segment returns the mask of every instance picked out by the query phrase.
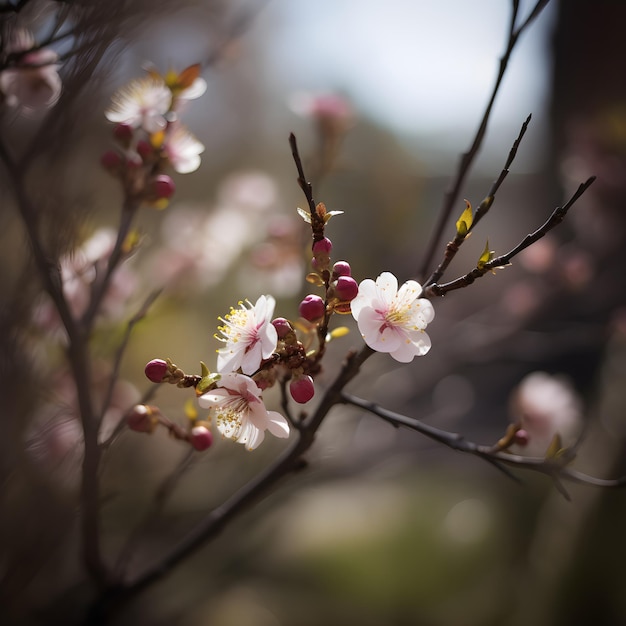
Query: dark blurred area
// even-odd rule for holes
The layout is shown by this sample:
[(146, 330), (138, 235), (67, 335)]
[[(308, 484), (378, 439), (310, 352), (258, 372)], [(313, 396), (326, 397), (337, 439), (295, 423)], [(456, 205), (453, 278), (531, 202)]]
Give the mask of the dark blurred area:
[[(305, 292), (307, 234), (294, 209), (304, 205), (286, 137), (294, 130), (313, 179), (315, 198), (344, 213), (327, 226), (337, 258), (346, 258), (359, 281), (389, 269), (403, 280), (415, 276), (438, 208), (473, 130), (446, 139), (404, 134), (382, 118), (364, 112), (357, 97), (335, 79), (318, 83), (319, 93), (333, 92), (346, 107), (325, 109), (341, 137), (336, 146), (320, 143), (320, 116), (289, 101), (289, 92), (316, 88), (301, 76), (282, 86), (271, 45), (282, 29), (306, 29), (280, 1), (247, 4), (200, 0), (182, 3), (114, 2), (106, 11), (95, 1), (80, 28), (82, 42), (91, 42), (94, 57), (74, 59), (61, 69), (65, 92), (44, 123), (5, 113), (0, 121), (4, 142), (16, 154), (33, 151), (29, 180), (38, 211), (45, 212), (47, 250), (62, 259), (101, 228), (116, 229), (121, 198), (115, 183), (97, 164), (112, 139), (103, 112), (113, 91), (152, 61), (162, 70), (203, 61), (208, 94), (190, 105), (188, 124), (206, 146), (200, 171), (178, 178), (176, 199), (166, 211), (142, 210), (136, 227), (144, 239), (139, 253), (126, 264), (119, 288), (124, 307), (107, 318), (93, 338), (95, 384), (104, 386), (126, 322), (153, 289), (164, 287), (163, 293), (134, 331), (104, 428), (107, 432), (148, 387), (142, 369), (151, 357), (169, 357), (188, 371), (213, 360), (217, 319), (240, 300), (272, 292), (278, 299), (277, 314), (292, 318)], [(323, 425), (303, 471), (288, 478), (205, 547), (111, 618), (111, 624), (206, 626), (422, 625), (427, 626), (626, 624), (624, 585), (626, 493), (567, 483), (568, 501), (546, 476), (515, 470), (521, 485), (482, 460), (463, 455), (350, 408), (336, 407)], [(525, 72), (547, 72), (549, 93), (525, 144), (491, 211), (456, 258), (446, 278), (451, 279), (473, 268), (487, 241), (501, 255), (538, 227), (591, 174), (598, 178), (561, 225), (503, 269), (435, 302), (431, 353), (405, 367), (380, 353), (368, 361), (350, 392), (485, 445), (497, 442), (513, 419), (512, 399), (525, 376), (539, 371), (566, 381), (583, 409), (585, 435), (574, 464), (601, 478), (625, 474), (626, 398), (626, 302), (624, 249), (626, 234), (626, 3), (613, 0), (564, 0), (550, 5), (550, 28), (546, 27), (542, 67), (512, 65), (505, 90)], [(0, 236), (6, 260), (0, 275), (0, 624), (80, 624), (94, 592), (81, 567), (77, 540), (81, 443), (59, 330), (50, 323), (6, 171), (2, 170)], [(185, 446), (159, 432), (150, 437), (125, 431), (108, 450), (101, 468), (103, 553), (107, 562), (131, 573), (151, 563), (200, 519), (275, 458), (284, 442), (268, 441), (254, 454), (221, 439), (208, 452), (188, 457)], [(462, 194), (477, 206), (498, 174), (523, 119), (501, 118)], [(362, 345), (351, 317), (349, 336), (331, 344), (319, 385), (328, 386), (349, 349)], [(173, 419), (184, 416), (184, 396), (167, 388), (154, 401)], [(45, 27), (48, 3), (38, 3), (31, 19)], [(406, 19), (401, 1), (388, 8), (395, 20)], [(371, 46), (393, 46), (393, 26), (387, 33)], [(467, 29), (484, 37), (478, 17)], [(493, 38), (504, 42), (505, 20)], [(332, 149), (333, 168), (320, 165)], [(439, 249), (455, 234), (452, 222)]]

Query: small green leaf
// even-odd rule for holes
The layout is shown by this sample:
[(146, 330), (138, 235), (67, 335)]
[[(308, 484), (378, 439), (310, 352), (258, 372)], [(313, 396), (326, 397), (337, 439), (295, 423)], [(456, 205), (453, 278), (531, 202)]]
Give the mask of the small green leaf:
[(465, 199), (466, 207), (458, 221), (456, 222), (457, 236), (464, 238), (467, 234), (472, 225), (473, 220), (473, 216), (471, 203)]
[(488, 239), (484, 250), (479, 259), (477, 263), (477, 267), (482, 270), (484, 268), (485, 264), (492, 260), (494, 252), (489, 250), (489, 244)]
[(211, 373), (203, 362), (201, 362), (201, 369), (202, 377), (196, 386), (196, 395), (200, 395), (214, 387), (217, 382), (221, 379), (221, 375), (218, 373)]

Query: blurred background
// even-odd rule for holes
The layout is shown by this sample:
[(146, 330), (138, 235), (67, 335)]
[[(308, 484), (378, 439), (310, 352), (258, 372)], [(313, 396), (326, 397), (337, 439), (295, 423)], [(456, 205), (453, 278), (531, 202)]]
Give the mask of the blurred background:
[[(308, 235), (294, 208), (304, 205), (286, 137), (295, 132), (318, 201), (345, 213), (328, 224), (335, 259), (347, 259), (357, 281), (386, 271), (418, 281), (425, 247), (461, 153), (469, 147), (491, 92), (506, 41), (511, 5), (503, 0), (395, 0), (384, 3), (369, 0), (198, 2), (131, 4), (110, 17), (101, 59), (90, 78), (68, 70), (66, 87), (86, 81), (44, 121), (5, 114), (1, 122), (5, 140), (17, 154), (33, 139), (38, 147), (29, 179), (40, 210), (48, 214), (50, 245), (67, 264), (115, 230), (122, 196), (114, 181), (99, 165), (100, 155), (112, 145), (111, 126), (102, 115), (114, 91), (151, 63), (162, 71), (202, 62), (209, 90), (185, 110), (185, 122), (206, 147), (198, 172), (176, 178), (177, 192), (168, 210), (140, 212), (141, 250), (121, 268), (94, 341), (97, 381), (104, 387), (127, 321), (154, 288), (165, 290), (134, 330), (103, 430), (103, 439), (148, 386), (142, 370), (150, 358), (169, 357), (189, 373), (214, 363), (216, 321), (241, 299), (272, 293), (278, 300), (276, 314), (294, 319), (306, 285)], [(626, 624), (624, 584), (626, 498), (624, 493), (567, 484), (568, 502), (547, 478), (519, 471), (520, 485), (492, 467), (352, 409), (334, 409), (307, 457), (308, 467), (239, 518), (221, 535), (112, 619), (115, 624), (202, 626), (485, 625)], [(516, 259), (512, 266), (435, 302), (436, 318), (428, 329), (434, 347), (428, 355), (402, 367), (386, 355), (374, 355), (349, 391), (482, 444), (495, 443), (520, 411), (522, 381), (541, 371), (555, 386), (523, 388), (550, 416), (564, 393), (587, 432), (575, 464), (596, 476), (624, 474), (626, 331), (624, 265), (626, 178), (626, 3), (553, 0), (519, 41), (502, 86), (484, 145), (461, 195), (477, 206), (497, 177), (523, 121), (532, 112), (530, 127), (491, 212), (459, 253), (446, 278), (451, 279), (472, 269), (486, 244), (501, 255), (538, 227), (590, 174), (599, 177), (560, 227)], [(0, 362), (0, 617), (8, 624), (78, 623), (91, 594), (77, 557), (77, 497), (81, 452), (71, 383), (64, 368), (59, 328), (35, 277), (9, 185), (2, 181), (0, 235), (6, 261), (0, 268), (1, 347)], [(102, 467), (103, 550), (108, 561), (137, 572), (279, 453), (284, 442), (268, 440), (254, 454), (221, 439), (207, 452), (189, 457), (187, 447), (159, 431), (150, 437), (125, 431), (108, 450)], [(362, 343), (350, 317), (350, 335), (331, 344), (317, 394), (331, 382), (347, 352)], [(165, 388), (154, 400), (169, 418), (183, 420), (186, 394)], [(45, 27), (49, 5), (24, 16)], [(521, 2), (520, 19), (526, 18), (534, 2)], [(451, 222), (437, 253), (455, 232)]]

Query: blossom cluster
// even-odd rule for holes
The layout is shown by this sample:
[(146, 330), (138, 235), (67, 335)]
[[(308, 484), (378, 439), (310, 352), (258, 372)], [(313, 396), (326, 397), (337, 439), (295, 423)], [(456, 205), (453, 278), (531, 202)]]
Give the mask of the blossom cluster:
[(175, 191), (175, 182), (165, 170), (169, 165), (175, 172), (183, 174), (195, 171), (199, 167), (204, 146), (180, 121), (180, 115), (188, 101), (200, 97), (206, 91), (206, 81), (199, 76), (201, 66), (193, 65), (178, 73), (170, 71), (163, 76), (153, 69), (149, 69), (146, 76), (132, 81), (113, 94), (111, 106), (105, 111), (106, 118), (115, 124), (113, 135), (118, 147), (103, 153), (101, 161), (104, 168), (122, 181), (127, 197), (131, 198), (159, 209), (165, 208)]
[(254, 449), (264, 440), (266, 430), (277, 437), (286, 438), (290, 432), (290, 421), (278, 412), (266, 409), (262, 393), (279, 382), (295, 402), (305, 404), (315, 396), (314, 378), (321, 370), (321, 360), (326, 342), (345, 333), (342, 328), (327, 332), (332, 314), (352, 314), (366, 343), (374, 350), (389, 353), (399, 362), (410, 362), (415, 356), (427, 354), (431, 343), (424, 330), (435, 314), (429, 301), (420, 297), (422, 287), (412, 280), (398, 288), (398, 280), (389, 272), (382, 273), (376, 281), (366, 279), (359, 285), (353, 277), (350, 264), (344, 260), (331, 262), (332, 242), (323, 233), (325, 224), (336, 212), (328, 212), (320, 202), (312, 216), (299, 209), (300, 215), (312, 226), (313, 236), (311, 266), (313, 270), (307, 277), (309, 282), (324, 289), (324, 296), (309, 294), (303, 298), (298, 308), (300, 319), (294, 322), (282, 317), (274, 317), (276, 302), (271, 295), (261, 295), (255, 303), (245, 300), (220, 319), (221, 324), (215, 336), (223, 345), (217, 351), (216, 372), (211, 373), (204, 364), (202, 376), (188, 376), (169, 360), (155, 359), (146, 364), (145, 374), (154, 383), (170, 383), (182, 387), (194, 387), (200, 407), (209, 410), (209, 419), (199, 422), (195, 411), (188, 412), (189, 428), (180, 428), (162, 416), (156, 407), (138, 407), (129, 420), (129, 426), (136, 431), (151, 432), (161, 423), (177, 438), (187, 441), (197, 450), (204, 450), (211, 445), (210, 425), (213, 418), (221, 435)]

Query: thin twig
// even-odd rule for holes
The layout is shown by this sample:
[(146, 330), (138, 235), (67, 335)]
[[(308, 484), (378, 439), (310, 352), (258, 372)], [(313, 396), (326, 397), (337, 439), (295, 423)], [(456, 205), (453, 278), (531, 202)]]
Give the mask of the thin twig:
[(570, 208), (585, 192), (595, 180), (595, 176), (591, 176), (588, 180), (581, 184), (565, 205), (556, 208), (546, 222), (538, 229), (524, 238), (521, 242), (508, 252), (476, 267), (465, 275), (447, 283), (441, 284), (435, 283), (426, 287), (423, 292), (424, 297), (440, 297), (454, 290), (466, 287), (489, 272), (510, 265), (511, 259), (547, 234), (551, 230), (562, 222)]
[(626, 486), (626, 475), (615, 479), (603, 479), (588, 475), (568, 467), (563, 460), (534, 457), (527, 457), (498, 450), (492, 446), (481, 445), (471, 441), (459, 434), (434, 427), (419, 420), (386, 409), (374, 403), (344, 392), (342, 396), (345, 403), (362, 409), (374, 415), (395, 426), (401, 426), (415, 431), (456, 451), (480, 457), (502, 470), (501, 464), (506, 464), (514, 467), (538, 472), (551, 477), (557, 489), (568, 499), (569, 495), (562, 485), (561, 480), (600, 487), (621, 488)]
[(477, 208), (474, 214), (470, 225), (466, 232), (457, 232), (455, 238), (447, 244), (443, 258), (436, 270), (431, 275), (425, 283), (426, 286), (438, 282), (442, 277), (463, 243), (479, 221), (486, 215), (495, 200), (496, 194), (509, 172), (509, 169), (516, 155), (520, 144), (526, 132), (531, 119), (530, 114), (523, 124), (519, 133), (510, 150), (505, 164), (498, 177), (494, 182), (489, 192)]
[(120, 366), (135, 325), (144, 318), (150, 308), (162, 291), (162, 289), (156, 289), (146, 299), (138, 310), (127, 323), (124, 335), (116, 352), (107, 390), (102, 405), (99, 417), (99, 421), (101, 422), (106, 411), (108, 410), (114, 390), (118, 378)]
[(461, 156), (457, 172), (448, 190), (445, 194), (438, 215), (435, 227), (428, 243), (417, 275), (423, 278), (427, 275), (446, 225), (449, 220), (467, 175), (482, 145), (495, 100), (498, 93), (512, 53), (522, 33), (538, 16), (543, 8), (548, 4), (549, 0), (539, 0), (528, 17), (519, 28), (515, 29), (518, 11), (518, 2), (513, 2), (508, 39), (505, 51), (500, 60), (499, 70), (486, 108), (471, 145), (467, 152)]

